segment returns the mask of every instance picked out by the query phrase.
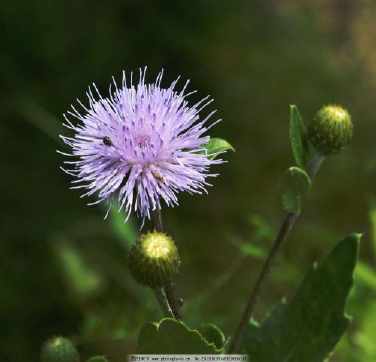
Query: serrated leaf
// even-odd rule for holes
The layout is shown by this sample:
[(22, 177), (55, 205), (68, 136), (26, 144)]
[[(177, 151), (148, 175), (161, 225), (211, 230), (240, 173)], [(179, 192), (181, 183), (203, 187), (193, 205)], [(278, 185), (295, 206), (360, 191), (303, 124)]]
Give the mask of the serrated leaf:
[(303, 122), (302, 118), (298, 110), (297, 106), (293, 105), (290, 105), (290, 113), (289, 132), (290, 142), (294, 159), (297, 165), (304, 168), (306, 160), (305, 140), (304, 140), (306, 132), (305, 126)]
[(206, 150), (208, 158), (213, 159), (214, 159), (219, 155), (227, 151), (232, 150), (230, 151), (235, 151), (235, 148), (227, 141), (223, 139), (219, 138), (210, 138), (209, 142), (205, 145)]
[(214, 344), (217, 350), (222, 350), (224, 346), (225, 342), (225, 337), (222, 331), (215, 325), (211, 323), (207, 323), (207, 324), (202, 325), (198, 330), (203, 337), (204, 337), (207, 342), (212, 343)]
[(242, 342), (242, 348), (244, 352), (248, 353), (252, 362), (321, 362), (330, 354), (337, 343), (346, 330), (349, 320), (344, 314), (344, 310), (347, 298), (353, 283), (353, 274), (357, 258), (358, 245), (360, 234), (353, 234), (338, 243), (332, 251), (319, 265), (315, 264), (306, 275), (296, 294), (288, 304), (281, 304), (276, 307), (271, 314), (260, 326), (250, 323)]
[(215, 354), (220, 352), (220, 350), (216, 348), (216, 345), (206, 340), (198, 330), (191, 329), (188, 327), (181, 321), (169, 318), (166, 318), (157, 323), (146, 323), (141, 329), (138, 341), (138, 353), (143, 354)]
[(299, 213), (301, 212), (302, 200), (304, 196), (309, 190), (311, 186), (311, 180), (307, 173), (303, 169), (294, 166), (289, 168), (286, 173), (284, 183), (284, 190), (282, 194), (282, 205), (284, 209), (288, 212)]

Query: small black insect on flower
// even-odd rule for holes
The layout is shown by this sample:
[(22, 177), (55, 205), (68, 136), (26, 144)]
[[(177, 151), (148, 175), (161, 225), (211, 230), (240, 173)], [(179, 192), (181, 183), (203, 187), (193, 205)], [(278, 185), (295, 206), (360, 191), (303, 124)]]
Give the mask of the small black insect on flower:
[(112, 146), (112, 142), (110, 138), (111, 137), (105, 136), (102, 140), (104, 145), (108, 146)]

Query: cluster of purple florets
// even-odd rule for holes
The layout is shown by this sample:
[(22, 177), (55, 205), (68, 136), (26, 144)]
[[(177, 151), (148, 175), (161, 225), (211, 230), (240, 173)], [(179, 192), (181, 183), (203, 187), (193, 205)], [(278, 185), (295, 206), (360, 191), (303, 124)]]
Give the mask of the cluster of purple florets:
[[(204, 147), (209, 142), (209, 136), (205, 135), (206, 131), (217, 122), (207, 126), (208, 121), (215, 111), (208, 114), (205, 118), (201, 119), (199, 114), (212, 100), (209, 95), (190, 107), (186, 97), (195, 92), (185, 93), (189, 80), (180, 91), (175, 90), (177, 79), (167, 88), (161, 88), (163, 72), (159, 73), (154, 83), (145, 84), (146, 69), (140, 71), (139, 82), (133, 86), (132, 76), (128, 83), (124, 72), (121, 87), (118, 87), (115, 81), (111, 84), (109, 97), (102, 97), (94, 83), (95, 97), (91, 89), (87, 92), (89, 103), (87, 107), (78, 101), (83, 110), (79, 112), (74, 106), (65, 116), (65, 126), (74, 132), (72, 137), (60, 136), (71, 149), (71, 153), (63, 155), (73, 156), (73, 160), (65, 161), (64, 171), (73, 176), (74, 188), (82, 188), (86, 190), (82, 197), (96, 195), (96, 199), (92, 204), (108, 201), (110, 205), (116, 200), (121, 210), (125, 210), (127, 215), (134, 211), (144, 218), (150, 218), (152, 212), (162, 208), (162, 200), (170, 207), (178, 204), (177, 193), (184, 191), (195, 193), (206, 192), (207, 176), (216, 176), (209, 173), (209, 166), (223, 161), (209, 158)], [(73, 116), (79, 120), (78, 124), (74, 124), (69, 120)]]

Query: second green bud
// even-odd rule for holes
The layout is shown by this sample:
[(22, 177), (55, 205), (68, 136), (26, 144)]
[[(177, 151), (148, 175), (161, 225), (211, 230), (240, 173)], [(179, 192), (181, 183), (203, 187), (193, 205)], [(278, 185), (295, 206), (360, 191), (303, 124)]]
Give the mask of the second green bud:
[(172, 238), (164, 233), (155, 231), (142, 234), (135, 244), (131, 247), (128, 258), (128, 262), (130, 270), (134, 278), (140, 283), (152, 288), (156, 288), (164, 286), (171, 282), (179, 270), (180, 262), (180, 258), (175, 244)]
[(353, 132), (353, 126), (351, 117), (347, 110), (337, 105), (328, 105), (321, 108), (317, 113), (315, 117), (309, 125), (308, 132), (308, 138), (309, 140), (320, 154), (324, 156), (336, 153), (349, 144), (352, 138)]

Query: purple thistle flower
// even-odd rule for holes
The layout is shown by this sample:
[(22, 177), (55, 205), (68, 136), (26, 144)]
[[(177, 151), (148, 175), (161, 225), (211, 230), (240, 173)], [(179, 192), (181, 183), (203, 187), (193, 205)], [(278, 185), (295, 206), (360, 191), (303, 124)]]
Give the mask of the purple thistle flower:
[(194, 92), (184, 94), (189, 81), (187, 81), (181, 91), (176, 91), (175, 87), (179, 78), (167, 88), (161, 88), (163, 71), (159, 73), (154, 83), (145, 85), (146, 68), (141, 70), (138, 84), (134, 86), (131, 78), (128, 86), (124, 71), (122, 85), (119, 89), (114, 79), (109, 91), (110, 95), (106, 98), (102, 97), (94, 83), (95, 97), (89, 87), (87, 94), (90, 107), (86, 107), (78, 100), (83, 110), (82, 114), (72, 105), (67, 114), (78, 119), (79, 123), (75, 125), (64, 115), (65, 121), (64, 126), (74, 131), (73, 137), (60, 136), (64, 142), (71, 147), (71, 154), (59, 152), (66, 156), (72, 156), (77, 160), (64, 162), (73, 168), (63, 170), (74, 177), (72, 188), (83, 188), (87, 190), (81, 197), (97, 195), (98, 199), (88, 205), (96, 204), (106, 200), (111, 202), (113, 196), (117, 197), (120, 206), (119, 210), (125, 210), (128, 218), (133, 209), (143, 218), (150, 218), (151, 212), (161, 208), (162, 199), (169, 206), (178, 205), (177, 194), (182, 191), (201, 194), (206, 191), (207, 177), (217, 175), (208, 173), (210, 165), (224, 162), (210, 159), (203, 146), (209, 141), (209, 136), (204, 136), (205, 132), (220, 120), (207, 127), (207, 121), (216, 111), (211, 112), (204, 119), (200, 119), (200, 111), (213, 101), (209, 95), (190, 107), (186, 99)]

